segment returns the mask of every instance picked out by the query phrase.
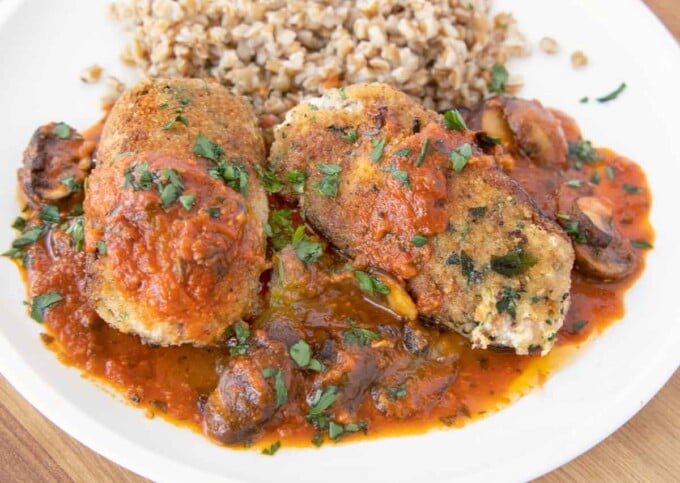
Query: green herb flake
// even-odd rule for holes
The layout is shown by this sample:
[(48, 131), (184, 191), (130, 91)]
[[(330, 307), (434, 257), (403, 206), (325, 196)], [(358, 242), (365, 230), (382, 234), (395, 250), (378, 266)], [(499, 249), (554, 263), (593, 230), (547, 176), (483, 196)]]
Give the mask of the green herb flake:
[(386, 391), (390, 400), (395, 401), (402, 398), (406, 397), (407, 393), (406, 385), (405, 383), (398, 386), (386, 387)]
[(464, 143), (450, 153), (450, 158), (453, 168), (456, 172), (460, 172), (465, 166), (468, 162), (472, 154), (472, 149), (469, 143)]
[(426, 138), (422, 145), (417, 159), (416, 160), (415, 165), (416, 167), (420, 167), (424, 162), (427, 156), (431, 142), (430, 138)]
[(223, 148), (218, 144), (208, 139), (203, 133), (199, 132), (194, 145), (193, 152), (195, 155), (209, 159), (213, 161), (217, 162), (224, 153)]
[(451, 109), (445, 113), (444, 117), (447, 129), (451, 130), (460, 131), (467, 129), (466, 123), (460, 113), (457, 109)]
[(343, 335), (345, 342), (351, 345), (363, 346), (367, 346), (373, 341), (382, 339), (380, 333), (369, 329), (358, 327), (356, 323), (352, 318), (348, 318), (347, 322), (351, 329), (346, 330)]
[(236, 340), (236, 344), (229, 347), (229, 352), (231, 356), (239, 355), (243, 355), (247, 353), (248, 348), (247, 341), (249, 338), (251, 333), (248, 326), (244, 322), (238, 321), (229, 327), (228, 331), (234, 334)]
[(71, 223), (66, 229), (66, 233), (71, 235), (71, 244), (75, 249), (76, 252), (80, 252), (82, 250), (84, 242), (84, 220), (82, 216), (80, 216), (73, 219)]
[(70, 194), (82, 191), (82, 187), (80, 183), (79, 184), (74, 176), (65, 176), (60, 179), (61, 184), (65, 185), (69, 191)]
[(338, 192), (339, 182), (339, 174), (343, 169), (337, 164), (322, 164), (318, 166), (319, 171), (325, 175), (315, 186), (319, 193), (328, 197), (336, 197)]
[(281, 442), (279, 441), (275, 441), (270, 447), (266, 448), (263, 449), (261, 453), (264, 455), (273, 456), (281, 447)]
[(324, 390), (318, 389), (317, 390), (311, 400), (310, 407), (307, 417), (312, 419), (321, 415), (335, 402), (337, 395), (337, 387), (331, 385)]
[(54, 205), (43, 205), (40, 210), (39, 218), (47, 223), (58, 224), (61, 220), (59, 209)]
[(307, 174), (299, 170), (292, 170), (286, 173), (286, 178), (289, 183), (293, 186), (293, 190), (297, 193), (302, 194), (304, 190), (305, 183), (307, 179)]
[(390, 165), (390, 166), (382, 168), (382, 171), (390, 173), (395, 180), (399, 181), (402, 185), (408, 189), (411, 189), (411, 185), (409, 176), (407, 171), (397, 169), (395, 166), (394, 160)]
[(274, 376), (274, 381), (276, 397), (276, 403), (277, 407), (283, 406), (287, 400), (288, 396), (288, 392), (283, 372), (280, 368)]
[(14, 221), (11, 226), (14, 229), (19, 231), (23, 231), (25, 228), (27, 224), (27, 220), (25, 218), (21, 217), (17, 217)]
[(318, 448), (322, 446), (324, 441), (324, 435), (318, 432), (316, 433), (315, 433), (311, 441), (314, 446)]
[(64, 299), (57, 291), (51, 291), (34, 297), (31, 304), (31, 311), (30, 315), (37, 323), (44, 323), (44, 311)]
[(173, 169), (165, 168), (160, 171), (160, 175), (158, 178), (158, 186), (162, 207), (165, 208), (169, 207), (173, 202), (179, 198), (184, 189), (184, 186), (178, 173)]
[(645, 249), (649, 249), (653, 248), (653, 245), (647, 241), (643, 240), (630, 240), (630, 243), (632, 247), (636, 248)]
[(257, 163), (254, 168), (260, 177), (263, 186), (265, 190), (270, 193), (277, 193), (281, 191), (284, 187), (284, 182), (272, 171), (264, 169)]
[(61, 139), (71, 139), (71, 130), (70, 126), (63, 122), (59, 122), (54, 126), (51, 133)]
[(242, 194), (245, 198), (248, 194), (248, 187), (249, 175), (247, 169), (242, 165), (232, 161), (221, 160), (215, 167), (211, 168), (208, 172), (211, 177), (222, 180), (227, 186)]
[(565, 184), (566, 186), (575, 188), (579, 188), (583, 186), (583, 182), (580, 180), (576, 179), (572, 179), (565, 182)]
[(180, 103), (184, 105), (188, 105), (190, 103), (190, 99), (186, 97), (184, 97), (180, 99)]
[(107, 251), (106, 243), (102, 240), (98, 240), (96, 243), (97, 253), (101, 256), (106, 255)]
[(592, 174), (590, 179), (591, 183), (596, 184), (594, 185), (599, 185), (601, 180), (601, 175), (599, 171), (594, 171)]
[(412, 237), (411, 242), (414, 246), (418, 247), (422, 247), (423, 246), (428, 242), (428, 238), (425, 236), (418, 234), (417, 234)]
[(501, 314), (505, 312), (509, 314), (513, 320), (516, 318), (516, 308), (517, 310), (516, 302), (520, 299), (521, 295), (520, 291), (509, 287), (505, 286), (502, 291), (501, 296), (496, 303), (496, 308), (498, 313)]
[(354, 273), (357, 280), (361, 289), (371, 294), (372, 296), (376, 292), (383, 295), (386, 295), (390, 293), (390, 289), (383, 282), (367, 273), (359, 270), (354, 272)]
[[(186, 117), (182, 115), (179, 115), (172, 119), (165, 124), (162, 128), (164, 130), (169, 130), (173, 128), (175, 124), (179, 123), (185, 125), (183, 126), (187, 126), (189, 125), (189, 121)], [(182, 111), (177, 111), (180, 112)]]
[(568, 141), (568, 158), (575, 159), (588, 163), (592, 163), (601, 159), (602, 155), (593, 147), (591, 141), (581, 139), (577, 141)]
[(403, 148), (401, 148), (395, 152), (395, 156), (404, 157), (408, 156), (410, 154), (411, 150), (411, 148), (407, 147)]
[(340, 87), (339, 89), (338, 87), (338, 93), (341, 99), (347, 99), (347, 97), (346, 92), (344, 87)]
[(358, 137), (356, 129), (350, 129), (340, 137), (344, 140), (349, 143), (352, 144), (356, 143)]
[(466, 279), (469, 284), (475, 281), (477, 277), (476, 275), (478, 272), (476, 271), (473, 259), (464, 251), (461, 251), (459, 258), (461, 267), (461, 271), (463, 275)]
[(22, 233), (22, 236), (14, 240), (12, 244), (12, 248), (17, 249), (23, 248), (34, 243), (43, 236), (44, 236), (47, 231), (48, 226), (44, 225), (33, 227), (26, 230)]
[(293, 247), (297, 257), (307, 265), (311, 265), (315, 263), (318, 258), (323, 254), (323, 245), (320, 243), (311, 241), (305, 233), (305, 228), (303, 224), (297, 228), (293, 234), (292, 241)]
[(494, 63), (492, 67), (491, 75), (491, 79), (490, 83), (488, 87), (489, 92), (500, 94), (505, 93), (505, 83), (509, 80), (509, 75), (507, 70), (504, 65), (498, 63)]
[(615, 179), (615, 172), (614, 168), (610, 165), (608, 165), (605, 169), (607, 176), (607, 177), (612, 183)]
[(575, 333), (577, 333), (581, 331), (589, 322), (584, 320), (574, 322), (571, 326), (571, 328), (570, 332)]
[(514, 251), (502, 256), (492, 256), (490, 266), (492, 270), (507, 277), (511, 277), (519, 275), (525, 272), (536, 264), (539, 261), (531, 255), (520, 249)]
[(292, 210), (288, 209), (283, 209), (279, 210), (274, 210), (270, 211), (269, 220), (267, 227), (267, 235), (270, 239), (270, 243), (275, 250), (279, 250), (290, 243), (291, 237), (293, 233), (292, 220)]
[(566, 223), (565, 228), (565, 232), (573, 238), (577, 243), (584, 244), (588, 242), (586, 235), (580, 231), (580, 225), (578, 220), (573, 220)]
[(179, 201), (182, 206), (188, 211), (194, 206), (196, 197), (194, 196), (196, 195), (185, 195), (179, 197)]
[(596, 98), (597, 102), (603, 103), (611, 101), (615, 99), (625, 90), (627, 86), (625, 82), (623, 82), (612, 92), (602, 97)]
[(582, 97), (579, 101), (579, 102), (584, 104), (589, 102), (589, 97), (587, 96)]
[(220, 208), (216, 207), (207, 207), (209, 208), (205, 208), (205, 212), (213, 219), (219, 219), (220, 215)]
[(298, 367), (306, 367), (309, 363), (311, 359), (311, 349), (308, 343), (305, 340), (301, 339), (291, 346), (289, 350), (290, 356), (294, 360)]
[(644, 190), (641, 188), (635, 185), (629, 184), (623, 184), (623, 190), (628, 193), (631, 194), (638, 194), (643, 192)]
[(386, 142), (386, 137), (384, 137), (379, 140), (372, 139), (371, 142), (373, 148), (370, 155), (371, 162), (375, 163), (379, 162), (383, 154), (384, 149)]

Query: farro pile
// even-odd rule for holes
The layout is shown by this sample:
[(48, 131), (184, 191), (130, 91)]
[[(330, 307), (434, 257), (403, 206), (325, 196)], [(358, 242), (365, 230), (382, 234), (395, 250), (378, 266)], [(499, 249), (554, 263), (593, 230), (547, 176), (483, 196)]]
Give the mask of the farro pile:
[(499, 14), (492, 18), (490, 12), (490, 0), (329, 0), (325, 1), (235, 0), (126, 0), (112, 4), (112, 14), (131, 31), (131, 39), (122, 56), (124, 62), (141, 68), (145, 74), (152, 76), (214, 77), (241, 94), (251, 97), (257, 112), (280, 115), (305, 97), (322, 93), (324, 88), (366, 81), (386, 82), (421, 100), (429, 108), (441, 109), (455, 105), (475, 104), (485, 93), (494, 62), (504, 63), (508, 57), (526, 54), (526, 45), (510, 14)]

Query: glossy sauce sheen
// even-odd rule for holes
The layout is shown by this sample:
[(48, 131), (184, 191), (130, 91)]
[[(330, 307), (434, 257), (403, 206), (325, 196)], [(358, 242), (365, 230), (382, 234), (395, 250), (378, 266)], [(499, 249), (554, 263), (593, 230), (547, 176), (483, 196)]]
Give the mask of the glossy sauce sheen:
[[(84, 253), (62, 257), (56, 249), (60, 242), (48, 235), (30, 249), (31, 262), (26, 272), (30, 296), (56, 289), (65, 299), (46, 311), (44, 341), (64, 363), (77, 367), (93, 378), (111, 385), (133, 404), (146, 409), (149, 416), (159, 415), (172, 422), (200, 430), (205, 402), (217, 384), (221, 365), (229, 358), (228, 348), (154, 347), (142, 343), (137, 337), (123, 334), (111, 328), (96, 315), (86, 302), (84, 274)], [(445, 352), (459, 356), (455, 364), (426, 366), (417, 386), (410, 390), (427, 392), (427, 385), (447, 377), (456, 379), (435, 404), (424, 404), (408, 419), (389, 419), (377, 410), (368, 397), (355, 414), (367, 424), (368, 432), (349, 435), (346, 439), (421, 432), (443, 425), (461, 427), (469, 421), (502, 407), (541, 382), (574, 348), (591, 334), (600, 332), (624, 314), (623, 295), (644, 269), (644, 253), (638, 249), (636, 270), (622, 280), (611, 283), (594, 281), (574, 271), (571, 308), (554, 350), (547, 356), (518, 356), (510, 352), (491, 350), (473, 350), (462, 336), (422, 328)], [(644, 174), (639, 166), (603, 148), (603, 158), (594, 164), (585, 164), (581, 170), (571, 169), (563, 175), (537, 167), (520, 158), (508, 174), (519, 179), (541, 206), (550, 205), (553, 188), (566, 179), (590, 179), (595, 169), (601, 173), (601, 180), (595, 191), (611, 200), (615, 208), (615, 224), (626, 238), (653, 242), (653, 232), (648, 220), (651, 199)], [(329, 286), (313, 298), (301, 298), (291, 304), (270, 308), (254, 323), (305, 314), (305, 337), (310, 344), (322, 344), (327, 334), (344, 330), (335, 321), (353, 317), (360, 326), (370, 328), (382, 325), (403, 325), (392, 313), (367, 299), (355, 284), (338, 283)], [(269, 425), (258, 444), (266, 445), (282, 439), (284, 446), (307, 445), (317, 431), (304, 419), (309, 407), (304, 397), (290, 398), (279, 418)], [(392, 363), (414, 356), (403, 350), (394, 350)], [(638, 186), (643, 191), (633, 194), (624, 192), (623, 183)], [(101, 126), (96, 126), (84, 135), (96, 142)], [(604, 170), (609, 164), (616, 177), (611, 181)]]

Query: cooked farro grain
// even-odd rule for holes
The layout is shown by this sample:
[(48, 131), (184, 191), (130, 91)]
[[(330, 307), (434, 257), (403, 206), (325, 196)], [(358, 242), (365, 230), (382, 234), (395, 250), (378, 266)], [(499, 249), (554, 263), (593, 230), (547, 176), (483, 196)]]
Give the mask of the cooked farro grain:
[(588, 59), (585, 53), (579, 50), (572, 53), (571, 58), (571, 63), (573, 67), (577, 69), (585, 67), (588, 63)]
[(539, 46), (545, 53), (550, 54), (556, 54), (559, 50), (559, 46), (556, 40), (550, 37), (544, 37), (539, 41)]
[(325, 1), (279, 0), (122, 0), (112, 5), (112, 14), (131, 30), (131, 39), (121, 57), (126, 64), (139, 67), (149, 76), (214, 77), (241, 94), (251, 97), (257, 112), (281, 115), (305, 96), (322, 94), (324, 88), (366, 81), (386, 82), (421, 100), (427, 108), (441, 109), (454, 105), (471, 105), (480, 100), (486, 92), (492, 66), (495, 62), (504, 63), (508, 57), (527, 54), (526, 44), (510, 14), (490, 15), (490, 0), (329, 0)]

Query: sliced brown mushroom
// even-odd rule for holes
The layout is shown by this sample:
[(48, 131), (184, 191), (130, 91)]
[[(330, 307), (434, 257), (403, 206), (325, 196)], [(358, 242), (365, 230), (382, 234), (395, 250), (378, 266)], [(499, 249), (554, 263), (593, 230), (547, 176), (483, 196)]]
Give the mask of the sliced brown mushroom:
[(19, 182), (29, 201), (36, 204), (57, 202), (82, 189), (82, 185), (92, 166), (91, 155), (96, 144), (86, 140), (71, 127), (63, 123), (49, 123), (36, 130), (23, 154), (23, 166), (18, 171)]
[(591, 276), (604, 280), (617, 280), (629, 274), (635, 266), (635, 256), (630, 246), (617, 230), (613, 218), (612, 205), (608, 200), (592, 195), (592, 190), (587, 185), (580, 189), (564, 185), (560, 190), (558, 204), (559, 215), (558, 220), (573, 239), (577, 266), (580, 271)]
[(512, 152), (516, 153), (521, 152), (539, 166), (566, 166), (568, 149), (567, 143), (560, 119), (538, 102), (501, 96), (497, 96), (487, 100), (470, 114), (467, 122), (472, 129), (480, 129), (486, 132), (489, 136), (500, 138), (503, 144)]

